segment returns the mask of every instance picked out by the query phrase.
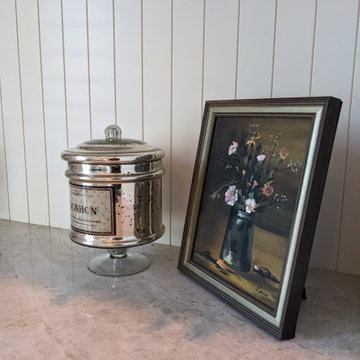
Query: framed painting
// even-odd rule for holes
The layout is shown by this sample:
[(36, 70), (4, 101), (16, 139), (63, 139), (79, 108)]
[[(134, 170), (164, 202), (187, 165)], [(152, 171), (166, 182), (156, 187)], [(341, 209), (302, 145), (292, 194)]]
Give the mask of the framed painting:
[(324, 185), (342, 101), (331, 97), (214, 101), (206, 102), (192, 183), (179, 260), (179, 269), (212, 291), (280, 339), (289, 339), (295, 336), (295, 328), (305, 281)]

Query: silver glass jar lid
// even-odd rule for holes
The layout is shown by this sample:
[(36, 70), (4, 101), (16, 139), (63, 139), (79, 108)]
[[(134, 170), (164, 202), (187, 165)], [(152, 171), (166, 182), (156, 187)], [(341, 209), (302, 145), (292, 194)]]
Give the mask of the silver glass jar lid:
[(105, 139), (98, 139), (87, 141), (78, 145), (77, 147), (66, 150), (62, 152), (62, 158), (68, 162), (85, 163), (109, 163), (116, 164), (137, 163), (147, 161), (154, 161), (164, 157), (164, 151), (156, 147), (154, 147), (142, 141), (133, 139), (121, 138), (122, 130), (116, 125), (110, 125), (105, 130)]
[(159, 148), (150, 145), (143, 141), (121, 137), (122, 131), (117, 125), (110, 125), (105, 130), (105, 139), (97, 139), (84, 142), (73, 148), (68, 149), (62, 152), (61, 157), (70, 164), (65, 174), (70, 178), (81, 180), (100, 180), (105, 178), (109, 181), (117, 179), (121, 177), (123, 181), (132, 181), (150, 177), (162, 175), (164, 171), (161, 164), (161, 160), (164, 156), (164, 151)]

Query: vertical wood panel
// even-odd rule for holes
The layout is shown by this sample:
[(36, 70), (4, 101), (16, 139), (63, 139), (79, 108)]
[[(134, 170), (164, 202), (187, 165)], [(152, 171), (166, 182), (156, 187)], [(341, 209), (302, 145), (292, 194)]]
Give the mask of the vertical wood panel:
[(170, 117), (171, 103), (171, 3), (167, 0), (157, 0), (151, 1), (145, 0), (143, 3), (143, 49), (144, 113), (144, 140), (152, 145), (161, 147), (166, 153), (163, 164), (166, 170), (166, 174), (163, 178), (163, 213), (164, 223), (167, 230), (160, 242), (166, 243), (170, 242), (170, 210), (171, 149), (171, 121)]
[(92, 132), (93, 138), (104, 138), (104, 131), (105, 127), (116, 122), (115, 115), (114, 71), (113, 27), (113, 23), (112, 0), (106, 0), (100, 1), (96, 0), (88, 0), (88, 19), (89, 41), (89, 60), (90, 78), (91, 100), (92, 124)]
[(20, 86), (16, 23), (15, 2), (12, 0), (5, 0), (0, 2), (0, 46), (2, 53), (0, 57), (1, 81), (2, 89), (4, 132), (6, 140), (6, 145), (8, 178), (10, 209), (11, 220), (28, 222), (28, 207), (27, 192), (26, 171), (24, 151), (21, 96)]
[(50, 218), (50, 225), (56, 227), (69, 228), (69, 193), (67, 180), (64, 175), (67, 164), (60, 158), (60, 154), (67, 146), (65, 103), (64, 84), (63, 50), (62, 45), (61, 3), (58, 0), (39, 0), (39, 12), (41, 43), (42, 65), (44, 100), (44, 110), (46, 130), (48, 169), (49, 202)]
[(237, 46), (238, 16), (238, 0), (219, 1), (215, 0), (206, 0), (205, 23), (205, 42), (204, 75), (204, 101), (218, 99), (230, 99), (235, 97), (236, 61), (237, 56), (236, 52)]
[(272, 95), (275, 97), (288, 96), (308, 96), (310, 88), (313, 43), (314, 31), (314, 21), (316, 4), (316, 0), (279, 0), (277, 10), (277, 20), (275, 50), (273, 84), (273, 91)]
[(23, 115), (25, 139), (26, 159), (28, 187), (29, 211), (29, 219), (30, 223), (44, 225), (49, 225), (48, 202), (47, 175), (45, 144), (45, 137), (42, 104), (42, 93), (38, 23), (37, 4), (36, 0), (17, 0), (18, 29), (19, 39), (19, 50), (22, 91)]
[(0, 79), (0, 166), (2, 170), (0, 173), (0, 218), (5, 219), (9, 219), (9, 204), (8, 193), (7, 172), (6, 156), (5, 143), (5, 139), (3, 129), (3, 116), (2, 106), (1, 83), (1, 77)]
[(124, 137), (141, 139), (142, 135), (142, 80), (141, 73), (142, 69), (141, 56), (141, 0), (115, 0), (115, 43), (116, 47), (115, 51), (116, 65), (116, 83), (117, 87), (116, 91), (117, 99), (116, 97), (118, 124), (122, 129)]
[(318, 5), (314, 55), (313, 75), (311, 95), (333, 95), (343, 100), (343, 104), (331, 159), (320, 213), (314, 243), (311, 262), (312, 266), (335, 270), (337, 259), (344, 180), (346, 144), (349, 113), (349, 104), (352, 80), (355, 38), (358, 4), (358, 0), (350, 0), (345, 2), (341, 0), (319, 0)]
[[(337, 271), (360, 275), (360, 236), (357, 213), (360, 201), (360, 145), (359, 141), (360, 135), (360, 33), (360, 29), (358, 28), (355, 70), (353, 82), (353, 88), (351, 114), (348, 136), (348, 144), (347, 161), (343, 207), (340, 238), (340, 243), (338, 257)], [(359, 17), (358, 19), (358, 27), (359, 25)]]
[(90, 138), (89, 97), (88, 68), (88, 62), (86, 10), (86, 0), (62, 0), (63, 20), (64, 51), (65, 73), (66, 106), (68, 126), (68, 144), (70, 148)]
[(241, 0), (240, 6), (239, 43), (237, 93), (237, 98), (270, 97), (271, 93), (272, 79), (273, 55), (275, 15), (276, 0)]
[(203, 33), (203, 20), (202, 22), (204, 4), (204, 0), (175, 0), (173, 12), (173, 97), (172, 153), (172, 191), (171, 195), (173, 204), (171, 216), (172, 244), (180, 245), (181, 241), (194, 163), (200, 130), (202, 106), (201, 102), (202, 80), (202, 55)]
[[(210, 99), (308, 95), (333, 95), (341, 98), (344, 102), (337, 134), (311, 259), (312, 266), (359, 274), (359, 249), (356, 216), (360, 193), (357, 189), (360, 178), (358, 139), (360, 135), (360, 55), (356, 59), (351, 114), (350, 107), (359, 1), (355, 0), (224, 0), (1, 0), (0, 5), (0, 74), (1, 78), (0, 117), (0, 163), (4, 170), (6, 152), (7, 170), (0, 173), (0, 217), (28, 222), (30, 209), (30, 222), (47, 223), (50, 209), (50, 225), (67, 228), (69, 224), (67, 179), (63, 176), (67, 164), (60, 159), (60, 152), (68, 146), (74, 146), (92, 137), (102, 137), (105, 126), (118, 120), (125, 137), (140, 138), (167, 151), (164, 163), (167, 172), (163, 180), (163, 212), (167, 233), (159, 242), (180, 244), (204, 101)], [(47, 209), (47, 185), (49, 197)]]

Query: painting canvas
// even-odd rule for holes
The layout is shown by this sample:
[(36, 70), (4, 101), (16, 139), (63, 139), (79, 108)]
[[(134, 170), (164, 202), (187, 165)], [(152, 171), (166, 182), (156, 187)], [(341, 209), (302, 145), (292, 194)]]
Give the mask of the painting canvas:
[(204, 188), (202, 205), (200, 209), (198, 227), (198, 238), (194, 246), (193, 260), (250, 295), (271, 310), (275, 309), (279, 291), (280, 281), (282, 275), (300, 182), (303, 176), (305, 157), (308, 150), (310, 135), (314, 120), (310, 117), (298, 119), (287, 116), (266, 117), (240, 115), (229, 117), (217, 117)]
[[(266, 327), (281, 338), (288, 338), (294, 335), (295, 324), (288, 329), (284, 324), (289, 294), (295, 291), (290, 280), (295, 274), (299, 249), (306, 249), (306, 254), (300, 261), (307, 263), (310, 255), (311, 242), (302, 240), (307, 208), (312, 212), (312, 221), (306, 225), (311, 228), (311, 241), (314, 232), (325, 178), (322, 173), (322, 181), (316, 180), (314, 185), (314, 172), (327, 167), (341, 102), (332, 98), (293, 98), (250, 101), (209, 102), (206, 106), (194, 175), (179, 265), (180, 269), (200, 281), (250, 316), (266, 323)], [(296, 288), (298, 304), (304, 286), (305, 272), (298, 277)], [(320, 149), (322, 132), (328, 127), (327, 138)], [(317, 203), (311, 209), (311, 191), (316, 195)], [(335, 107), (330, 113), (325, 105), (330, 103)], [(319, 149), (323, 155), (319, 164)]]

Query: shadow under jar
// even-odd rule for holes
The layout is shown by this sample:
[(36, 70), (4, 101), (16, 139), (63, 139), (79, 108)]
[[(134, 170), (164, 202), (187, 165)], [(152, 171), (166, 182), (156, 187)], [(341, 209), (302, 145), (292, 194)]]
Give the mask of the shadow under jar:
[(146, 269), (149, 265), (149, 261), (144, 255), (126, 252), (128, 248), (146, 244), (154, 241), (164, 234), (165, 228), (162, 222), (162, 176), (164, 172), (161, 160), (164, 156), (164, 151), (139, 140), (121, 138), (121, 129), (116, 125), (110, 125), (105, 130), (105, 139), (98, 139), (85, 142), (74, 148), (68, 149), (62, 152), (61, 157), (69, 163), (65, 175), (69, 178), (70, 194), (71, 224), (70, 239), (79, 244), (91, 247), (108, 249), (108, 254), (99, 255), (90, 260), (88, 264), (89, 270), (99, 275), (116, 276), (135, 274)]

